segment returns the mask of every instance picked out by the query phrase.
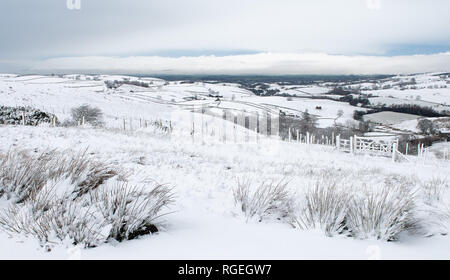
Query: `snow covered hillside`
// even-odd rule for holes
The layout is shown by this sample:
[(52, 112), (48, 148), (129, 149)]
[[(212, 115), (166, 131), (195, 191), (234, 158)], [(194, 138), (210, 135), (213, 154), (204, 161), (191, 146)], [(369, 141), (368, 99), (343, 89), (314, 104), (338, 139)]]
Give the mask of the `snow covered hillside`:
[[(279, 113), (280, 110), (297, 115), (307, 110), (319, 118), (319, 125), (325, 127), (333, 124), (333, 120), (337, 118), (338, 111), (342, 110), (344, 114), (338, 121), (343, 123), (351, 118), (355, 107), (342, 102), (327, 100), (295, 99), (291, 102), (282, 97), (275, 96), (259, 97), (235, 84), (198, 82), (188, 83), (178, 81), (168, 82), (158, 79), (138, 78), (126, 76), (99, 76), (69, 75), (62, 77), (32, 76), (15, 77), (10, 75), (2, 75), (0, 79), (0, 96), (3, 105), (12, 106), (30, 106), (57, 115), (61, 121), (70, 117), (70, 109), (86, 103), (92, 106), (101, 107), (105, 115), (106, 121), (110, 126), (120, 127), (124, 118), (131, 119), (135, 122), (141, 119), (151, 120), (156, 119), (169, 119), (174, 110), (199, 106), (223, 109), (230, 109), (236, 112), (251, 115), (265, 113)], [(104, 82), (116, 82), (116, 86), (108, 88)], [(144, 83), (145, 87), (132, 85), (133, 82)], [(319, 106), (320, 110), (315, 108)]]
[[(111, 243), (90, 249), (79, 249), (81, 258), (132, 258), (170, 259), (215, 258), (251, 259), (346, 258), (366, 259), (370, 257), (369, 249), (376, 245), (382, 258), (449, 258), (448, 236), (439, 236), (447, 231), (450, 220), (441, 220), (438, 226), (434, 225), (435, 220), (428, 217), (426, 232), (417, 235), (403, 234), (397, 242), (376, 241), (372, 236), (367, 241), (336, 235), (328, 237), (319, 229), (301, 230), (278, 220), (267, 220), (247, 219), (234, 202), (233, 189), (237, 187), (238, 180), (248, 180), (255, 186), (266, 180), (278, 181), (283, 179), (289, 182), (288, 187), (298, 196), (325, 178), (333, 178), (342, 188), (351, 186), (363, 190), (397, 178), (406, 178), (418, 186), (435, 178), (444, 178), (450, 166), (426, 166), (407, 163), (392, 163), (390, 159), (358, 156), (340, 153), (328, 147), (293, 143), (278, 143), (275, 139), (271, 145), (241, 144), (218, 144), (204, 145), (187, 142), (183, 145), (170, 141), (170, 137), (146, 128), (135, 133), (87, 128), (16, 127), (0, 127), (0, 148), (3, 153), (14, 147), (40, 152), (49, 149), (68, 150), (76, 152), (87, 148), (91, 157), (127, 170), (133, 174), (131, 183), (149, 179), (172, 186), (176, 195), (176, 205), (170, 210), (175, 212), (164, 217), (164, 229), (158, 234), (120, 243)], [(70, 243), (55, 246), (50, 253), (39, 247), (36, 240), (15, 235), (10, 239), (4, 231), (0, 236), (1, 248), (10, 248), (1, 251), (0, 258), (71, 258), (74, 250)], [(439, 199), (448, 203), (448, 185)], [(6, 207), (9, 202), (2, 198), (1, 207)], [(421, 206), (424, 212), (432, 206)]]
[[(197, 82), (188, 83), (121, 76), (96, 76), (70, 75), (61, 77), (0, 75), (0, 106), (27, 106), (54, 114), (61, 121), (70, 118), (72, 108), (85, 104), (100, 108), (104, 114), (105, 126), (43, 124), (38, 126), (0, 125), (0, 177), (0, 220), (0, 259), (23, 258), (42, 259), (308, 259), (448, 259), (450, 255), (450, 186), (447, 178), (450, 162), (445, 160), (427, 161), (404, 160), (393, 162), (391, 158), (345, 153), (330, 146), (281, 141), (279, 137), (259, 135), (242, 127), (235, 128), (235, 132), (244, 136), (252, 141), (216, 141), (220, 136), (210, 141), (211, 129), (224, 127), (226, 120), (208, 115), (210, 128), (200, 141), (190, 133), (192, 123), (188, 112), (194, 105), (205, 104), (211, 109), (230, 108), (242, 113), (302, 112), (306, 110), (318, 116), (320, 126), (326, 127), (352, 118), (354, 105), (326, 99), (289, 99), (279, 96), (260, 97), (234, 84)], [(121, 217), (126, 229), (117, 224), (118, 217), (101, 208), (114, 209), (116, 184), (130, 188), (143, 185), (143, 190), (150, 191), (149, 202), (141, 203), (142, 193), (132, 191), (129, 198), (145, 208), (158, 209), (150, 217), (151, 224), (142, 224), (138, 214)], [(88, 219), (89, 229), (81, 222), (76, 235), (71, 232), (71, 224), (58, 224), (72, 208), (77, 222), (77, 213), (92, 214), (93, 219)], [(40, 187), (37, 191), (26, 195), (26, 186), (13, 184), (28, 176), (29, 169), (53, 179), (40, 178), (37, 184), (31, 173), (29, 183)], [(154, 184), (174, 194), (160, 210), (152, 199), (159, 196), (152, 193)], [(22, 157), (36, 163), (47, 162), (50, 170), (42, 170), (32, 164), (14, 162)], [(40, 228), (43, 216), (54, 223), (48, 230)], [(49, 208), (56, 211), (56, 217), (46, 217)], [(72, 174), (67, 166), (86, 171)], [(85, 158), (79, 161), (75, 155), (84, 151)], [(315, 87), (310, 90), (317, 95), (323, 93)], [(90, 188), (83, 192), (84, 181)], [(149, 121), (149, 125), (142, 126), (142, 120)], [(22, 220), (29, 222), (24, 230)], [(50, 157), (57, 157), (56, 164)]]

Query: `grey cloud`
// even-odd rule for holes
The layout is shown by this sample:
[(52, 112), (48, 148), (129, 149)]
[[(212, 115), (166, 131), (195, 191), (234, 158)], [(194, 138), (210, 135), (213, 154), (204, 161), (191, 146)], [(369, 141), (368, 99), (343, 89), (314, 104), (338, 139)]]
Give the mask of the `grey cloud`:
[[(378, 0), (319, 0), (311, 1), (289, 0), (162, 0), (81, 0), (81, 11), (67, 9), (65, 0), (1, 0), (0, 5), (0, 60), (34, 60), (46, 58), (84, 56), (121, 56), (152, 55), (163, 56), (167, 54), (190, 55), (234, 53), (239, 50), (244, 53), (265, 52), (318, 52), (350, 55), (359, 54), (384, 55), (395, 45), (429, 45), (450, 46), (450, 18), (447, 14), (450, 9), (450, 1), (444, 0), (425, 1), (417, 0), (382, 1)], [(3, 65), (0, 71), (8, 70)]]
[(387, 57), (379, 56), (355, 56), (329, 55), (321, 53), (264, 53), (244, 55), (184, 57), (125, 57), (121, 58), (113, 57), (77, 57), (57, 58), (41, 61), (29, 62), (30, 72), (59, 73), (71, 73), (75, 72), (88, 73), (98, 73), (117, 74), (121, 73), (136, 74), (156, 74), (160, 73), (171, 74), (229, 74), (233, 75), (244, 74), (270, 75), (277, 74), (393, 74), (450, 71), (450, 52), (438, 54)]

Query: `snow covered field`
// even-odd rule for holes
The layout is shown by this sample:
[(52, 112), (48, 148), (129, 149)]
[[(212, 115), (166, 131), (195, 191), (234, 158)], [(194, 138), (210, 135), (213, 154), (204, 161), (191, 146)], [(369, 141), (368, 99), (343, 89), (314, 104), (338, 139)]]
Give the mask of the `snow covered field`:
[[(450, 243), (447, 236), (424, 237), (404, 235), (396, 242), (377, 241), (372, 238), (361, 240), (340, 236), (328, 237), (319, 230), (300, 230), (282, 222), (247, 220), (233, 202), (233, 191), (239, 178), (248, 179), (255, 183), (267, 180), (289, 179), (289, 187), (299, 193), (326, 174), (356, 184), (376, 184), (393, 176), (403, 176), (425, 181), (435, 177), (446, 176), (449, 165), (426, 166), (407, 163), (392, 163), (390, 159), (356, 156), (340, 153), (327, 147), (292, 143), (282, 143), (278, 146), (275, 139), (271, 146), (260, 144), (216, 144), (204, 145), (187, 142), (183, 145), (174, 144), (168, 135), (163, 135), (150, 129), (133, 132), (125, 132), (86, 128), (17, 127), (0, 127), (0, 149), (3, 153), (14, 146), (39, 151), (47, 149), (68, 149), (74, 151), (87, 148), (91, 156), (124, 168), (133, 173), (134, 178), (148, 178), (174, 186), (176, 195), (175, 212), (164, 218), (164, 230), (157, 234), (118, 244), (105, 244), (97, 248), (89, 249), (74, 248), (69, 244), (55, 246), (51, 252), (45, 252), (33, 238), (16, 237), (11, 238), (5, 233), (0, 233), (0, 258), (70, 258), (78, 256), (82, 258), (169, 259), (189, 259), (202, 258), (225, 259), (299, 259), (308, 258), (365, 259), (376, 256), (387, 259), (396, 258), (450, 258)], [(449, 224), (447, 220), (438, 231), (443, 233)], [(8, 202), (2, 199), (1, 204), (5, 208)]]
[[(129, 77), (100, 76), (99, 81), (87, 75), (75, 80), (76, 76), (54, 77), (1, 75), (0, 80), (0, 105), (16, 106), (25, 105), (53, 113), (61, 120), (70, 117), (70, 109), (85, 103), (101, 108), (105, 115), (106, 128), (81, 127), (19, 126), (0, 126), (0, 155), (16, 148), (34, 153), (56, 150), (69, 154), (87, 149), (90, 158), (112, 165), (126, 173), (130, 184), (138, 184), (148, 179), (173, 187), (175, 202), (161, 220), (159, 233), (120, 243), (111, 241), (94, 248), (85, 249), (82, 245), (75, 246), (68, 240), (41, 247), (37, 239), (0, 230), (0, 258), (63, 259), (71, 258), (94, 259), (362, 259), (374, 258), (391, 259), (450, 259), (450, 245), (448, 233), (450, 222), (450, 191), (447, 179), (450, 163), (445, 161), (426, 162), (410, 161), (393, 162), (390, 158), (346, 154), (328, 146), (283, 142), (275, 138), (260, 137), (258, 141), (234, 143), (192, 141), (188, 131), (190, 123), (174, 117), (194, 104), (204, 103), (245, 112), (277, 110), (283, 108), (294, 113), (306, 110), (318, 115), (321, 126), (332, 125), (340, 109), (344, 114), (339, 122), (352, 118), (354, 107), (342, 102), (296, 98), (289, 102), (286, 97), (258, 97), (235, 85), (198, 83), (187, 85), (148, 78), (149, 88), (124, 85), (115, 90), (107, 89), (103, 80), (133, 79)], [(378, 189), (405, 184), (414, 191), (414, 217), (420, 226), (413, 231), (401, 231), (394, 242), (386, 242), (386, 235), (375, 230), (328, 234), (320, 225), (303, 229), (291, 220), (269, 216), (249, 218), (236, 201), (235, 193), (240, 181), (248, 181), (253, 188), (264, 182), (279, 182), (287, 182), (294, 217), (302, 217), (308, 194), (316, 186), (326, 182), (335, 184), (340, 195), (363, 197)], [(152, 126), (123, 131), (120, 127), (123, 119), (137, 122), (141, 119), (152, 120), (173, 120), (173, 133), (164, 132)], [(2, 195), (0, 199), (0, 210), (8, 208), (13, 202)], [(212, 92), (222, 95), (221, 101), (209, 96)], [(222, 120), (216, 120), (217, 125), (222, 126)], [(249, 138), (256, 138), (255, 134), (249, 133)], [(394, 197), (395, 202), (402, 197)]]
[(360, 84), (362, 92), (366, 94), (370, 94), (376, 97), (369, 98), (371, 104), (380, 106), (383, 105), (397, 105), (406, 104), (417, 105), (426, 107), (430, 107), (439, 112), (444, 111), (449, 111), (450, 101), (450, 79), (447, 73), (425, 73), (427, 74), (407, 75), (401, 75), (375, 83)]
[[(199, 82), (195, 83), (166, 82), (156, 79), (150, 80), (149, 87), (139, 87), (125, 84), (114, 90), (106, 88), (104, 81), (111, 81), (136, 80), (144, 82), (149, 80), (123, 76), (99, 76), (96, 81), (93, 77), (81, 75), (68, 75), (63, 78), (40, 76), (34, 76), (12, 77), (5, 75), (0, 77), (0, 97), (3, 105), (12, 106), (30, 106), (51, 113), (56, 114), (61, 121), (70, 117), (70, 109), (85, 103), (102, 108), (109, 126), (120, 127), (123, 118), (132, 119), (135, 123), (142, 119), (148, 120), (161, 119), (170, 119), (172, 113), (179, 108), (189, 108), (193, 106), (207, 106), (222, 109), (227, 109), (248, 114), (263, 113), (277, 113), (281, 110), (298, 115), (307, 110), (318, 117), (320, 126), (324, 127), (333, 125), (339, 110), (343, 110), (344, 115), (337, 121), (343, 123), (352, 117), (353, 111), (358, 108), (345, 103), (320, 99), (312, 99), (294, 98), (291, 102), (284, 97), (259, 97), (248, 91), (232, 84), (215, 84)], [(321, 92), (316, 88), (306, 87), (312, 92)], [(217, 101), (216, 95), (221, 95), (221, 100)], [(322, 110), (316, 110), (317, 106), (321, 106)]]

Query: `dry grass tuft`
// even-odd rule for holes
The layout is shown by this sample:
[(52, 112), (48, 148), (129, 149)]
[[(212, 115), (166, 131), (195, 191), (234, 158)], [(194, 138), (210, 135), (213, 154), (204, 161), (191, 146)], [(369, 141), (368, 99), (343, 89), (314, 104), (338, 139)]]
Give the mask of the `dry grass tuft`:
[(282, 181), (276, 183), (272, 181), (267, 181), (253, 189), (250, 181), (243, 181), (245, 182), (238, 181), (237, 187), (233, 190), (234, 200), (236, 205), (239, 205), (242, 211), (248, 219), (258, 217), (259, 221), (269, 217), (274, 217), (278, 219), (284, 219), (290, 217), (293, 211), (293, 194), (287, 189), (288, 182)]
[(88, 158), (85, 150), (77, 154), (65, 152), (48, 151), (40, 154), (35, 154), (21, 150), (11, 150), (5, 155), (0, 155), (0, 195), (6, 195), (11, 201), (11, 206), (0, 212), (0, 226), (9, 233), (32, 236), (38, 239), (42, 245), (57, 243), (69, 239), (75, 244), (83, 244), (87, 247), (96, 247), (111, 238), (121, 241), (135, 238), (142, 235), (158, 231), (156, 220), (166, 214), (161, 214), (162, 209), (169, 206), (173, 203), (172, 190), (162, 185), (153, 186), (146, 184), (140, 187), (130, 186), (122, 182), (110, 182), (110, 178), (117, 177), (118, 173), (112, 166)]

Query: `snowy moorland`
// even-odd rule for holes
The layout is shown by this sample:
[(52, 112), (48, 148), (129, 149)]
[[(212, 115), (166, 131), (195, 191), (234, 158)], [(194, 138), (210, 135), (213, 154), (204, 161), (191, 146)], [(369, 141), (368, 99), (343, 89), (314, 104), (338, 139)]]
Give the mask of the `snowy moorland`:
[[(322, 126), (333, 125), (338, 110), (343, 110), (342, 119), (351, 119), (354, 106), (332, 100), (288, 99), (278, 96), (258, 97), (234, 84), (183, 83), (118, 76), (72, 76), (58, 77), (1, 75), (0, 80), (0, 106), (28, 106), (56, 115), (60, 123), (70, 117), (72, 108), (85, 104), (100, 108), (104, 114), (103, 126), (42, 124), (35, 126), (16, 124), (0, 126), (0, 258), (63, 259), (260, 259), (405, 259), (448, 259), (450, 255), (450, 186), (447, 178), (450, 162), (441, 160), (432, 161), (406, 160), (393, 162), (391, 158), (345, 153), (330, 146), (281, 141), (278, 137), (266, 137), (237, 127), (237, 134), (245, 134), (250, 141), (219, 141), (205, 137), (202, 141), (191, 137), (185, 109), (197, 104), (207, 104), (248, 113), (283, 108), (293, 111), (313, 110), (321, 101), (322, 109), (315, 112)], [(122, 80), (148, 81), (148, 88), (127, 83), (112, 89), (104, 82)], [(225, 121), (210, 116), (209, 126), (223, 127)], [(314, 94), (322, 94), (320, 90), (313, 88)]]

